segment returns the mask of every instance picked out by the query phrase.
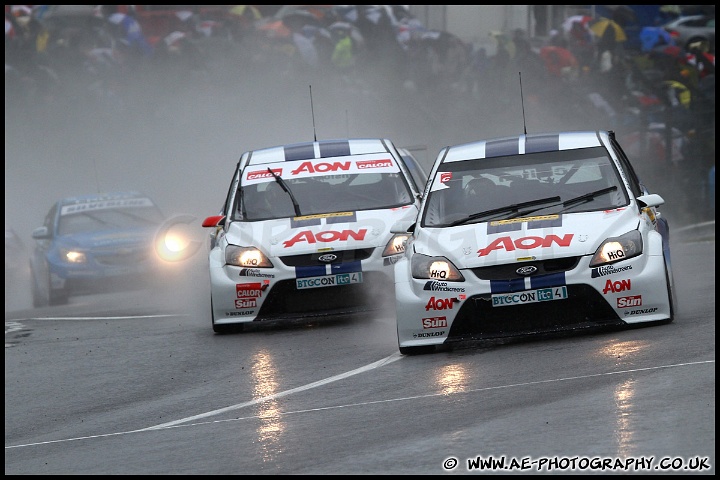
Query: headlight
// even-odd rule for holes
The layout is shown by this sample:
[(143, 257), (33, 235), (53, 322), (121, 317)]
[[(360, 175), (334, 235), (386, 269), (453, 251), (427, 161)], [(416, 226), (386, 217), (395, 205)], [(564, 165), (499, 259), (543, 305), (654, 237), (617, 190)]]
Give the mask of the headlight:
[(406, 244), (410, 236), (409, 232), (405, 234), (394, 234), (387, 244), (382, 254), (383, 257), (399, 254), (405, 253)]
[(413, 278), (422, 279), (431, 279), (443, 281), (464, 281), (464, 277), (452, 263), (444, 257), (438, 256), (432, 257), (416, 253), (412, 255), (411, 262), (411, 270)]
[(640, 232), (635, 230), (621, 236), (606, 239), (598, 248), (591, 259), (589, 267), (593, 267), (605, 264), (609, 264), (628, 259), (642, 254), (643, 248), (642, 238)]
[(67, 249), (60, 249), (61, 258), (68, 263), (78, 264), (87, 262), (87, 259), (85, 253), (80, 251)]
[(160, 236), (155, 245), (155, 251), (161, 259), (172, 262), (187, 258), (190, 256), (186, 253), (189, 251), (190, 241), (185, 237), (176, 233), (167, 232), (164, 236)]
[(226, 264), (245, 267), (262, 268), (271, 268), (274, 266), (267, 257), (258, 249), (254, 247), (241, 247), (233, 245), (228, 245), (225, 252), (225, 258)]

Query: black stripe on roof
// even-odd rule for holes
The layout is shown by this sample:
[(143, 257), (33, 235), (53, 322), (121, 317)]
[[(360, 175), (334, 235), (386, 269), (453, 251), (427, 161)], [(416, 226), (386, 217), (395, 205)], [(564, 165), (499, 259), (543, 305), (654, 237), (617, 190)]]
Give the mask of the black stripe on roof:
[(348, 156), (351, 154), (349, 142), (347, 141), (332, 141), (328, 142), (319, 142), (320, 156), (321, 158), (332, 157), (344, 156)]
[(505, 139), (490, 141), (486, 142), (485, 153), (485, 157), (488, 158), (502, 156), (515, 155), (519, 154), (519, 138), (508, 138), (510, 139)]
[(550, 151), (557, 151), (559, 148), (559, 134), (551, 134), (549, 135), (528, 136), (526, 140), (525, 153), (532, 153)]
[(313, 142), (307, 144), (303, 144), (288, 146), (284, 146), (285, 161), (306, 160), (315, 158)]

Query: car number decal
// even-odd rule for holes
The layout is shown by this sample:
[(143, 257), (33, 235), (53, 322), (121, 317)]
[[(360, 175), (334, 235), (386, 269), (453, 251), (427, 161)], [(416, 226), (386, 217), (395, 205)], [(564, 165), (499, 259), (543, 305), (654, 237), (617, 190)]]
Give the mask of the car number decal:
[(562, 287), (544, 288), (535, 290), (512, 293), (504, 294), (496, 294), (491, 296), (493, 307), (497, 307), (533, 303), (563, 299), (567, 299), (567, 287), (561, 286)]
[(362, 272), (353, 272), (333, 275), (302, 278), (296, 279), (296, 288), (299, 289), (326, 287), (362, 283)]

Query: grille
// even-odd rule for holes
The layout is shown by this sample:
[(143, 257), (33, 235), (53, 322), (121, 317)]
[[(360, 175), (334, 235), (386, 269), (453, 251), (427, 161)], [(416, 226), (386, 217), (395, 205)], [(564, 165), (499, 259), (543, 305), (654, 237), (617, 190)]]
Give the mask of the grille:
[(373, 248), (367, 249), (363, 249), (336, 251), (324, 252), (280, 257), (280, 260), (286, 265), (291, 267), (304, 266), (314, 266), (327, 265), (329, 262), (323, 262), (318, 259), (322, 255), (333, 254), (337, 256), (337, 259), (329, 263), (344, 263), (364, 260), (370, 257), (373, 252)]
[(449, 338), (453, 340), (465, 340), (510, 337), (575, 330), (583, 328), (608, 326), (625, 324), (602, 296), (593, 288), (587, 285), (569, 285), (567, 299), (512, 306), (493, 307), (490, 294), (467, 298), (461, 307), (449, 333)]
[(96, 255), (95, 259), (98, 264), (106, 266), (120, 266), (135, 265), (147, 261), (149, 257), (147, 250), (135, 250), (123, 253), (115, 252), (111, 254)]
[(257, 319), (296, 318), (315, 316), (353, 313), (376, 310), (385, 306), (393, 299), (394, 287), (391, 279), (381, 273), (373, 272), (363, 272), (363, 283), (338, 286), (305, 289), (297, 290), (293, 279), (279, 281), (274, 284), (260, 310)]
[(533, 265), (539, 269), (530, 276), (569, 271), (575, 268), (578, 264), (581, 257), (567, 257), (531, 262), (527, 262), (507, 264), (485, 267), (480, 267), (471, 269), (474, 275), (483, 280), (503, 280), (517, 278), (523, 278), (524, 276), (517, 274), (516, 270), (522, 266)]

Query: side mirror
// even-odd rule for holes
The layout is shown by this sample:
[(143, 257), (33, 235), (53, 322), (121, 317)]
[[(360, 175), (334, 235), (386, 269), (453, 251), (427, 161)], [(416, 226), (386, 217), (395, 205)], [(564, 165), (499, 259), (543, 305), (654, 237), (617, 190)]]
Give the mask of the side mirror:
[(47, 239), (51, 238), (51, 235), (46, 226), (41, 226), (33, 230), (32, 234), (32, 238), (38, 240)]
[(214, 227), (223, 226), (225, 223), (225, 215), (213, 215), (215, 216), (210, 216), (205, 219), (202, 224), (202, 227), (212, 228)]
[(663, 198), (658, 194), (648, 194), (642, 195), (636, 198), (641, 207), (657, 207), (665, 203)]

